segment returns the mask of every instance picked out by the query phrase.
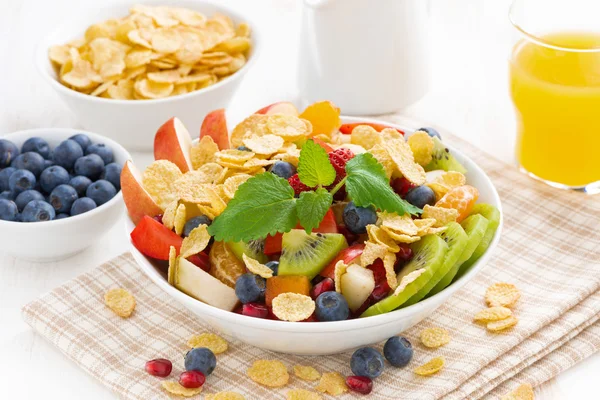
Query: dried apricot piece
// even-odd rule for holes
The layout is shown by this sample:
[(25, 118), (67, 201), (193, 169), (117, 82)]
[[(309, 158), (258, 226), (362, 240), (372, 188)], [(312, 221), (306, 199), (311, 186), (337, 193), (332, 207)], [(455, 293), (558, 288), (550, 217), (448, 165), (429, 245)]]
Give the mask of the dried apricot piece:
[(282, 293), (296, 293), (309, 296), (311, 287), (309, 278), (306, 276), (297, 276), (291, 275), (289, 276), (274, 276), (271, 278), (267, 279), (267, 286), (265, 294), (265, 302), (267, 306), (271, 306), (273, 299)]
[(436, 207), (451, 208), (456, 209), (459, 214), (456, 221), (460, 222), (468, 216), (479, 196), (479, 192), (475, 187), (468, 185), (464, 185), (462, 186), (453, 188), (440, 199), (435, 205)]

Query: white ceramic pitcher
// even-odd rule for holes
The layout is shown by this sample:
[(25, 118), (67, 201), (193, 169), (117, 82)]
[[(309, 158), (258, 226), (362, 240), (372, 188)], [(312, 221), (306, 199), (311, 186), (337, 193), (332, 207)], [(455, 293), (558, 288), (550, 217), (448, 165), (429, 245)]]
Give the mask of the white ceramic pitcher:
[(368, 115), (389, 113), (414, 103), (426, 93), (429, 82), (428, 0), (303, 0), (302, 13), (298, 77), (300, 96), (306, 103), (322, 100), (331, 100), (342, 109), (342, 113), (353, 115)]

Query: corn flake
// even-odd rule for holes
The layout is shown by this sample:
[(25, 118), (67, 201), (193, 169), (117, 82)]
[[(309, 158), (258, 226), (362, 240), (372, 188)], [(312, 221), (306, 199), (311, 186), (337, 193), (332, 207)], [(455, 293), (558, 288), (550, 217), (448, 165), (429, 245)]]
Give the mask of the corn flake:
[(187, 220), (187, 212), (186, 207), (184, 204), (180, 204), (177, 208), (175, 215), (174, 222), (174, 226), (175, 232), (177, 235), (181, 235), (183, 233), (183, 229)]
[(394, 295), (397, 296), (403, 291), (404, 291), (409, 284), (413, 282), (420, 277), (420, 275), (424, 273), (426, 270), (426, 268), (423, 268), (416, 270), (404, 276), (397, 287), (394, 292)]
[(423, 209), (422, 218), (424, 219), (428, 219), (430, 218), (435, 220), (435, 222), (432, 226), (437, 228), (445, 226), (449, 223), (457, 220), (459, 214), (457, 210), (453, 208), (445, 208), (425, 205)]
[(404, 243), (408, 244), (416, 242), (420, 240), (422, 236), (412, 236), (404, 234), (401, 234), (397, 233), (389, 228), (384, 226), (380, 227), (394, 240), (398, 243)]
[(173, 230), (175, 221), (175, 217), (179, 202), (177, 201), (179, 200), (174, 200), (173, 202), (169, 203), (169, 204), (165, 209), (163, 215), (162, 222), (164, 226), (171, 230)]
[(315, 392), (310, 391), (305, 389), (292, 389), (286, 393), (286, 399), (289, 400), (322, 400), (322, 396)]
[(385, 227), (392, 231), (402, 234), (413, 236), (418, 234), (418, 228), (414, 221), (408, 213), (401, 216), (400, 217), (397, 213), (381, 212), (378, 215), (378, 221), (382, 227)]
[(388, 252), (384, 257), (383, 262), (384, 268), (386, 272), (386, 279), (389, 286), (393, 291), (398, 286), (397, 277), (395, 272), (396, 254)]
[(500, 306), (490, 307), (482, 310), (475, 314), (474, 321), (479, 322), (485, 323), (502, 320), (507, 318), (512, 315), (512, 311), (508, 308)]
[(367, 233), (370, 241), (385, 246), (389, 252), (396, 253), (400, 250), (398, 245), (386, 232), (376, 225), (371, 224), (367, 226)]
[(223, 185), (224, 194), (226, 195), (228, 199), (232, 199), (240, 185), (247, 181), (252, 176), (248, 174), (237, 174), (239, 175), (232, 176), (226, 179)]
[(421, 165), (415, 163), (411, 148), (402, 138), (397, 140), (389, 140), (386, 144), (386, 148), (397, 169), (407, 180), (416, 185), (421, 185), (425, 183), (426, 179), (425, 171)]
[(521, 294), (515, 285), (507, 283), (495, 283), (486, 289), (485, 299), (487, 303), (490, 307), (496, 306), (513, 307), (520, 297)]
[(387, 178), (391, 178), (392, 175), (396, 168), (395, 164), (389, 154), (384, 145), (380, 144), (373, 146), (369, 151), (374, 158), (382, 165), (386, 174)]
[(371, 149), (377, 145), (384, 145), (382, 135), (372, 127), (368, 125), (357, 125), (352, 131), (350, 137), (351, 141), (349, 142), (361, 146), (367, 150)]
[(361, 266), (366, 267), (372, 264), (375, 260), (379, 259), (383, 260), (388, 251), (387, 247), (378, 243), (371, 242), (370, 240), (365, 243), (365, 247), (361, 256)]
[[(241, 166), (247, 161), (253, 158), (256, 155), (252, 152), (244, 151), (236, 149), (226, 149), (219, 152), (215, 154), (215, 158), (218, 163), (224, 166), (237, 167)], [(227, 165), (222, 164), (226, 163)]]
[(181, 257), (186, 258), (199, 253), (204, 250), (207, 246), (210, 240), (210, 235), (207, 230), (207, 226), (205, 224), (201, 224), (190, 232), (190, 233), (187, 237), (183, 239), (181, 246), (180, 255)]
[(409, 137), (407, 141), (413, 154), (415, 162), (421, 166), (425, 166), (431, 162), (434, 145), (433, 139), (425, 132), (421, 131), (417, 131)]
[(242, 257), (247, 269), (252, 273), (260, 276), (266, 279), (273, 277), (273, 271), (269, 268), (258, 261), (248, 256), (244, 253)]
[(534, 400), (534, 393), (533, 388), (530, 384), (526, 383), (520, 385), (513, 391), (503, 396), (500, 400)]
[(337, 293), (341, 293), (341, 278), (346, 272), (348, 266), (345, 264), (343, 260), (339, 260), (336, 264), (334, 270), (334, 283), (335, 289)]
[(423, 345), (429, 348), (436, 348), (444, 345), (450, 343), (450, 337), (449, 332), (445, 329), (437, 327), (432, 328), (428, 328), (421, 331), (420, 335), (420, 339)]
[(276, 114), (268, 116), (267, 122), (267, 129), (273, 134), (281, 137), (288, 141), (294, 141), (306, 136), (311, 133), (312, 127), (309, 122), (292, 115)]
[(127, 318), (131, 316), (136, 306), (136, 301), (132, 294), (125, 289), (121, 288), (116, 288), (118, 289), (113, 289), (107, 292), (104, 297), (105, 303), (114, 313), (123, 318)]
[(213, 394), (207, 394), (205, 398), (205, 400), (245, 400), (245, 397), (243, 395), (236, 392), (230, 391), (222, 391), (224, 392), (220, 392)]
[(310, 317), (315, 310), (315, 302), (308, 296), (296, 293), (281, 293), (272, 300), (272, 310), (275, 316), (281, 320), (293, 322), (296, 322), (304, 320)]
[(314, 367), (310, 366), (296, 365), (293, 369), (295, 376), (303, 380), (310, 381), (315, 381), (319, 379), (321, 375)]
[(171, 394), (179, 396), (188, 397), (196, 396), (202, 392), (202, 387), (198, 388), (186, 388), (182, 386), (179, 382), (173, 381), (162, 381), (161, 384), (164, 389)]
[(219, 336), (215, 334), (211, 333), (202, 333), (202, 334), (193, 336), (189, 339), (187, 343), (189, 347), (193, 348), (204, 347), (209, 349), (215, 354), (220, 354), (225, 352), (228, 348), (228, 344), (226, 340)]
[(177, 166), (172, 162), (165, 160), (156, 160), (144, 171), (142, 181), (144, 188), (158, 205), (164, 210), (172, 202), (177, 199), (175, 182), (183, 175)]
[(249, 138), (243, 140), (244, 145), (255, 153), (262, 155), (271, 155), (277, 152), (282, 148), (284, 144), (284, 140), (282, 137), (270, 134), (260, 136), (254, 135)]
[(284, 387), (289, 381), (289, 374), (285, 365), (281, 361), (273, 360), (256, 360), (247, 371), (247, 375), (254, 381), (262, 385), (269, 387)]
[(335, 396), (342, 394), (348, 391), (348, 388), (346, 384), (345, 379), (340, 373), (336, 372), (331, 372), (329, 373), (325, 373), (323, 374), (319, 383), (315, 388), (317, 391), (329, 394)]
[(516, 316), (512, 315), (507, 318), (500, 320), (496, 321), (488, 322), (486, 326), (489, 331), (497, 332), (505, 330), (511, 328), (517, 324), (518, 320)]
[(432, 359), (428, 362), (414, 369), (414, 373), (421, 376), (427, 376), (432, 375), (440, 371), (443, 367), (445, 362), (443, 357), (437, 357)]
[(231, 133), (230, 139), (232, 147), (238, 147), (243, 145), (243, 139), (254, 135), (261, 136), (269, 134), (269, 130), (267, 127), (267, 122), (269, 118), (267, 115), (259, 114), (252, 114), (236, 126)]
[(177, 256), (177, 251), (175, 247), (174, 246), (170, 246), (169, 252), (169, 256), (168, 279), (168, 283), (174, 286), (176, 282), (176, 274), (179, 260)]

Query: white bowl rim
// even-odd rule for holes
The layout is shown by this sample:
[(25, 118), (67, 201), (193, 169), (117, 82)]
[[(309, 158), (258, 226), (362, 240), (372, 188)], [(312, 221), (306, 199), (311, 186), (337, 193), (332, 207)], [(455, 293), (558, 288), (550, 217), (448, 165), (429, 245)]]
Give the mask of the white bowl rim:
[[(69, 88), (61, 84), (56, 77), (52, 77), (41, 63), (50, 63), (47, 54), (50, 45), (45, 37), (39, 41), (35, 51), (35, 58), (34, 62), (40, 75), (47, 81), (57, 90), (65, 94), (84, 100), (106, 104), (127, 105), (159, 104), (167, 102), (172, 102), (190, 98), (215, 91), (237, 79), (241, 79), (248, 71), (256, 61), (262, 49), (262, 42), (260, 30), (258, 29), (253, 17), (241, 14), (229, 6), (224, 5), (213, 0), (176, 0), (171, 5), (175, 7), (183, 7), (176, 3), (182, 3), (199, 5), (206, 4), (219, 8), (221, 12), (238, 20), (248, 23), (251, 27), (252, 53), (242, 68), (224, 79), (208, 87), (188, 93), (180, 95), (157, 99), (132, 100), (110, 99), (88, 95)], [(164, 5), (164, 1), (160, 0), (148, 0), (143, 2), (131, 0), (131, 4), (145, 3), (143, 5), (152, 5), (157, 4)], [(58, 32), (63, 30), (59, 27), (46, 36), (52, 37)], [(126, 3), (113, 3), (112, 6), (124, 6)]]
[[(11, 137), (29, 135), (30, 137), (37, 136), (45, 139), (44, 134), (52, 133), (61, 134), (65, 134), (65, 140), (74, 135), (79, 133), (88, 135), (93, 143), (103, 143), (110, 147), (114, 154), (114, 149), (118, 149), (120, 153), (125, 155), (126, 161), (131, 160), (131, 156), (127, 150), (115, 141), (102, 135), (88, 131), (70, 128), (37, 128), (32, 129), (16, 131), (0, 136), (1, 139), (11, 140)], [(107, 202), (87, 212), (78, 215), (56, 220), (28, 223), (17, 221), (8, 221), (0, 220), (0, 226), (6, 224), (7, 227), (26, 224), (39, 228), (41, 223), (44, 226), (58, 226), (62, 224), (67, 224), (87, 218), (100, 213), (122, 201), (122, 192), (120, 189), (115, 196)]]
[[(369, 326), (385, 325), (399, 319), (422, 313), (430, 304), (435, 303), (440, 296), (445, 296), (449, 287), (436, 294), (413, 305), (383, 314), (362, 318), (341, 321), (308, 323), (302, 322), (292, 322), (255, 318), (246, 316), (230, 311), (223, 310), (207, 304), (184, 293), (169, 284), (156, 270), (144, 255), (130, 242), (130, 250), (134, 258), (150, 279), (184, 306), (191, 303), (195, 307), (200, 308), (202, 312), (241, 326), (247, 326), (257, 329), (262, 329), (285, 332), (309, 333), (332, 332), (344, 332)], [(476, 174), (484, 178), (492, 189), (491, 194), (501, 214), (500, 222), (494, 237), (487, 250), (471, 267), (469, 271), (451, 284), (458, 290), (477, 274), (487, 263), (499, 242), (503, 227), (503, 211), (498, 192), (488, 176), (474, 161), (452, 146), (445, 144), (451, 151), (463, 158), (468, 160), (474, 165)], [(387, 121), (369, 118), (341, 116), (343, 123), (365, 122), (381, 124), (399, 129), (409, 133), (415, 129)], [(125, 225), (127, 231), (133, 223), (126, 212), (127, 223)]]

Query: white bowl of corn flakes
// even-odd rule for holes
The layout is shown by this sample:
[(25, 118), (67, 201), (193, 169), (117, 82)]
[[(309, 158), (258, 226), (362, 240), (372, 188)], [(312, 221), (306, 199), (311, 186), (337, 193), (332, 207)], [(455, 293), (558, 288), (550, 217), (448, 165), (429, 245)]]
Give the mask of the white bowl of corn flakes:
[(245, 17), (224, 6), (207, 1), (176, 0), (171, 2), (151, 1), (141, 5), (131, 1), (108, 7), (89, 8), (70, 19), (57, 30), (44, 38), (37, 49), (36, 63), (42, 75), (77, 116), (84, 128), (104, 134), (130, 149), (151, 150), (151, 133), (166, 120), (176, 115), (188, 126), (199, 126), (208, 111), (227, 106), (256, 57), (259, 42), (256, 33)]

